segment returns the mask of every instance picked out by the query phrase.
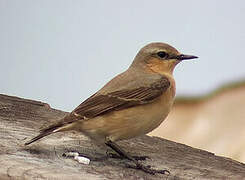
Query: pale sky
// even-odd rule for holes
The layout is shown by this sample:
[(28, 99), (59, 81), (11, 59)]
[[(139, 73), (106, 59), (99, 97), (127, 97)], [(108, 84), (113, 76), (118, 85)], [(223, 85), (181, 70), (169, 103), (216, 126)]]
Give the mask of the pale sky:
[(108, 0), (91, 0), (87, 1), (77, 0), (70, 1), (60, 0), (20, 0), (0, 0), (0, 86), (0, 93), (46, 102), (54, 108), (66, 111), (71, 111), (84, 100), (99, 89), (108, 81), (117, 74), (127, 69), (139, 49), (148, 43), (157, 41), (168, 43), (183, 53), (199, 56), (195, 61), (184, 62), (178, 65), (174, 73), (177, 86), (177, 95), (195, 95), (207, 93), (225, 83), (245, 78), (245, 60), (244, 56), (245, 48), (245, 0), (231, 0), (189, 0), (181, 1), (173, 0), (169, 1), (161, 0), (126, 0), (122, 1)]

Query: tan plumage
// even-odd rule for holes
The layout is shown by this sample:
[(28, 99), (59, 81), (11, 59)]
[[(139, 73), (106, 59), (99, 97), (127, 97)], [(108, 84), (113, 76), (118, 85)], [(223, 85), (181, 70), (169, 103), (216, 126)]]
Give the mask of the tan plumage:
[[(175, 82), (172, 75), (174, 67), (181, 61), (185, 59), (192, 59), (197, 57), (180, 54), (175, 48), (163, 43), (151, 43), (140, 50), (128, 70), (118, 75), (110, 81), (101, 89), (82, 103), (69, 114), (65, 117), (57, 122), (42, 130), (39, 135), (25, 144), (27, 145), (41, 138), (50, 134), (63, 131), (74, 130), (81, 132), (86, 135), (95, 140), (106, 144), (111, 147), (120, 154), (116, 149), (112, 142), (119, 140), (132, 138), (149, 132), (156, 128), (167, 116), (172, 106), (175, 94)], [(131, 160), (133, 159), (125, 154), (121, 154), (122, 155)]]

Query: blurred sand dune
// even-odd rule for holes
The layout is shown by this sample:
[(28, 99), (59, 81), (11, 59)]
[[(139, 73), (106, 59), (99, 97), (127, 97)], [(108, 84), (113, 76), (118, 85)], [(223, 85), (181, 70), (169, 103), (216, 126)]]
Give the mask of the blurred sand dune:
[(229, 157), (242, 162), (245, 162), (245, 81), (242, 82), (225, 85), (212, 93), (202, 97), (185, 98), (177, 97), (173, 108), (167, 119), (155, 130), (148, 135), (150, 135), (162, 137), (195, 147), (213, 152), (219, 155)]

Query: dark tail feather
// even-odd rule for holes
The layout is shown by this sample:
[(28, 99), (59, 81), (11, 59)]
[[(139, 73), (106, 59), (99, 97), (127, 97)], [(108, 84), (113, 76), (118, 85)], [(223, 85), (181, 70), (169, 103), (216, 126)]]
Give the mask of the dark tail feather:
[(61, 124), (56, 124), (52, 125), (46, 128), (41, 130), (39, 135), (33, 138), (29, 141), (24, 144), (27, 145), (28, 145), (40, 139), (53, 133), (57, 132), (59, 131), (54, 131), (63, 125)]
[(24, 144), (27, 145), (28, 145), (44, 137), (53, 133), (52, 131), (50, 132), (42, 132), (37, 136), (33, 138), (29, 141)]
[[(65, 125), (73, 122), (75, 120), (71, 119), (71, 121), (69, 118), (71, 117), (67, 116), (64, 118), (63, 118), (59, 121), (58, 122), (47, 127), (41, 130), (39, 135), (33, 138), (29, 141), (24, 144), (27, 145), (28, 145), (40, 139), (53, 133), (64, 131), (66, 131)], [(69, 119), (67, 120), (66, 118), (67, 118)], [(61, 127), (65, 126), (64, 127), (64, 128)]]

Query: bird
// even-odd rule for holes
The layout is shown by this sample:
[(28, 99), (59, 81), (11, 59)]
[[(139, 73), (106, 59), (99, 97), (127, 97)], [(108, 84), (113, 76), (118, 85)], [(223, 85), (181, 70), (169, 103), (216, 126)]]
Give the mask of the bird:
[(173, 104), (176, 90), (175, 79), (174, 81), (173, 72), (176, 65), (183, 61), (198, 58), (197, 56), (182, 54), (172, 46), (161, 42), (154, 42), (146, 45), (140, 49), (128, 69), (115, 77), (106, 84), (98, 91), (90, 97), (84, 101), (70, 113), (61, 119), (45, 128), (40, 130), (40, 134), (24, 144), (28, 145), (44, 137), (54, 133), (74, 130), (82, 133), (98, 143), (102, 143), (106, 145), (116, 152), (120, 156), (129, 160), (135, 164), (135, 168), (151, 174), (170, 172), (167, 170), (160, 170), (154, 169), (141, 163), (118, 145), (117, 141), (133, 138), (150, 132), (159, 126), (166, 118), (170, 111)]

